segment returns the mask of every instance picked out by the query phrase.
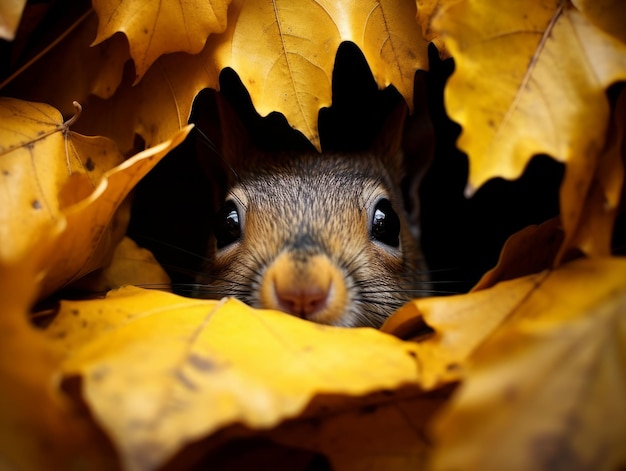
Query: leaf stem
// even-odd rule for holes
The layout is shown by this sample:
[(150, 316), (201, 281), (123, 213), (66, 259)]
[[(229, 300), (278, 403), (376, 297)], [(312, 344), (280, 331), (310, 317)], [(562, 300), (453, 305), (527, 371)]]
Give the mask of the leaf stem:
[(66, 30), (43, 49), (34, 56), (2, 82), (0, 84), (0, 90), (4, 88), (8, 85), (32, 65), (51, 50), (82, 23), (93, 13), (93, 8), (90, 8), (80, 17)]

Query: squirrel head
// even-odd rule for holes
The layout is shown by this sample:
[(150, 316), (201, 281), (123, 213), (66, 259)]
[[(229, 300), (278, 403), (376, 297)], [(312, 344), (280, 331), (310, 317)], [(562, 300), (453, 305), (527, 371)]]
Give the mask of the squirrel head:
[(380, 326), (389, 314), (415, 296), (425, 276), (425, 268), (419, 247), (406, 214), (400, 184), (405, 174), (401, 151), (402, 131), (406, 109), (402, 106), (393, 111), (385, 127), (369, 151), (352, 154), (328, 153), (263, 153), (252, 148), (244, 137), (223, 139), (223, 154), (232, 170), (227, 196), (215, 222), (215, 232), (208, 251), (209, 264), (197, 281), (222, 295), (232, 295), (256, 307), (276, 309), (320, 323), (343, 326)]

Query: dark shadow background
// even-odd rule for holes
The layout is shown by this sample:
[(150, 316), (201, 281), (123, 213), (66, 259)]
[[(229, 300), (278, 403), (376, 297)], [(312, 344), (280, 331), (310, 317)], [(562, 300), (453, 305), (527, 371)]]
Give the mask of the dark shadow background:
[[(466, 292), (490, 268), (496, 264), (501, 247), (508, 236), (528, 225), (540, 223), (558, 214), (558, 190), (564, 167), (547, 157), (534, 158), (521, 179), (512, 182), (496, 179), (487, 183), (469, 200), (463, 196), (468, 167), (466, 156), (456, 149), (455, 144), (460, 128), (447, 117), (443, 104), (443, 88), (454, 67), (452, 60), (441, 61), (431, 45), (429, 73), (425, 73), (429, 108), (435, 131), (435, 158), (421, 185), (423, 249), (434, 280), (444, 282), (438, 289), (447, 292)], [(201, 269), (201, 258), (211, 226), (212, 201), (219, 197), (205, 175), (219, 158), (210, 147), (219, 145), (214, 92), (206, 89), (196, 100), (192, 117), (206, 137), (195, 131), (181, 147), (167, 157), (141, 182), (136, 191), (129, 233), (138, 243), (151, 249), (177, 283), (191, 283), (195, 272)], [(390, 109), (400, 96), (393, 87), (379, 91), (361, 53), (352, 43), (342, 44), (337, 56), (333, 79), (333, 106), (320, 112), (319, 124), (322, 147), (344, 151), (364, 149), (383, 124)], [(221, 92), (233, 106), (249, 132), (255, 145), (270, 150), (311, 150), (311, 146), (303, 136), (289, 127), (282, 115), (274, 113), (263, 119), (255, 112), (247, 92), (234, 72), (226, 69), (220, 76)]]

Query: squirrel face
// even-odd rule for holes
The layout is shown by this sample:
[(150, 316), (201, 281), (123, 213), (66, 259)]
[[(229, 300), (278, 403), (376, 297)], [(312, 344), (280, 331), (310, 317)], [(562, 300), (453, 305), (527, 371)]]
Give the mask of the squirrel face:
[(342, 326), (380, 326), (387, 316), (407, 301), (415, 297), (424, 273), (421, 255), (404, 213), (401, 195), (387, 165), (372, 154), (348, 156), (311, 154), (291, 159), (286, 158), (238, 172), (238, 181), (233, 185), (219, 214), (214, 238), (209, 253), (210, 263), (200, 280), (217, 292), (232, 295), (256, 307), (276, 309), (320, 323)]

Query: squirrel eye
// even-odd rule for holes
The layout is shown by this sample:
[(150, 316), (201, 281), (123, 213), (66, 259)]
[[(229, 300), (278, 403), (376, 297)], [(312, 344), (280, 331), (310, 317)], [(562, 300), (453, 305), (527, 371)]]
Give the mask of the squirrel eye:
[(216, 240), (218, 249), (225, 247), (239, 240), (241, 236), (241, 227), (240, 220), (236, 205), (233, 201), (227, 201), (220, 211), (218, 215), (217, 225), (215, 231)]
[(400, 223), (399, 217), (392, 207), (390, 201), (386, 199), (382, 199), (375, 205), (371, 226), (371, 237), (380, 242), (393, 247), (399, 247)]

